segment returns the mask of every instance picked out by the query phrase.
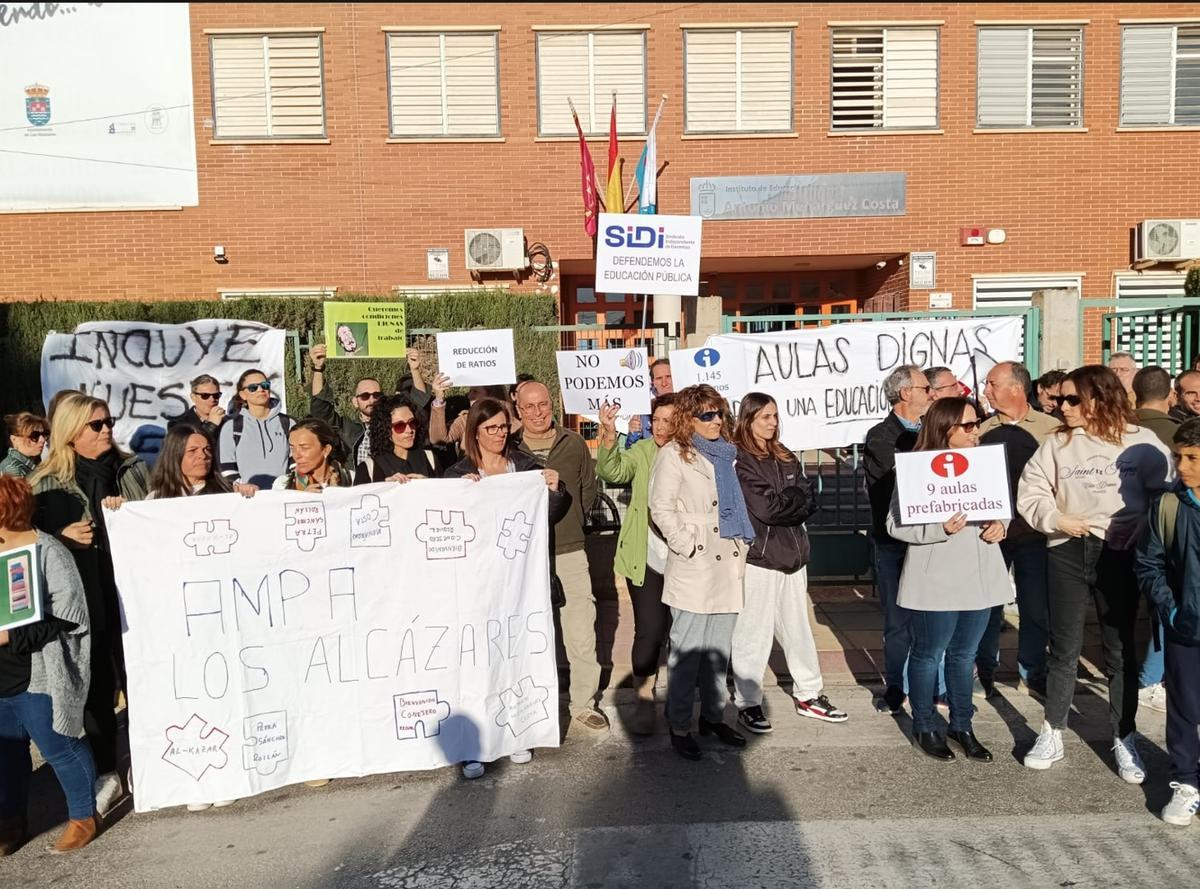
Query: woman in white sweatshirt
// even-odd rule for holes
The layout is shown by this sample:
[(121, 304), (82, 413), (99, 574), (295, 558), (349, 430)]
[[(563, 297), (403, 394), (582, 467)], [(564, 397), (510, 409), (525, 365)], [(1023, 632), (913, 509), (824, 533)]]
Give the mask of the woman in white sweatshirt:
[(1045, 770), (1064, 757), (1062, 734), (1072, 702), (1088, 602), (1094, 601), (1100, 623), (1105, 669), (1109, 676), (1109, 708), (1118, 773), (1123, 780), (1140, 785), (1146, 772), (1136, 747), (1137, 661), (1134, 634), (1139, 593), (1133, 571), (1134, 547), (1146, 523), (1149, 504), (1157, 492), (1167, 489), (1174, 475), (1169, 451), (1152, 431), (1137, 426), (1123, 387), (1112, 370), (1095, 364), (1071, 371), (1055, 399), (1064, 416), (1064, 426), (1044, 442), (1024, 469), (1018, 488), (1018, 511), (1033, 528), (1047, 536), (1050, 631), (1045, 719), (1038, 739), (1023, 761), (1026, 767)]

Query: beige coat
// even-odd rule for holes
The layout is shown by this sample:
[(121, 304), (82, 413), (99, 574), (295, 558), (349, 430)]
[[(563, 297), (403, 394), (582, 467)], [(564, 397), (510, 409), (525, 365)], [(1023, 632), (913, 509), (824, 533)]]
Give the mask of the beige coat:
[(666, 566), (663, 600), (669, 606), (694, 613), (712, 614), (741, 612), (743, 603), (743, 581), (748, 548), (742, 541), (722, 539), (719, 534), (715, 472), (708, 460), (693, 451), (691, 463), (683, 462), (677, 443), (671, 442), (659, 450), (650, 478), (649, 507), (651, 518), (661, 531), (670, 549)]

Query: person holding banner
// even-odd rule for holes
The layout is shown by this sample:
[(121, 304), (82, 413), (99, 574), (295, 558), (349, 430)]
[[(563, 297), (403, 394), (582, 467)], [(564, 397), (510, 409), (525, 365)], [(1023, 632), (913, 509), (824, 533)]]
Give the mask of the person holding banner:
[(104, 401), (77, 392), (59, 401), (52, 425), (48, 455), (29, 479), (35, 496), (35, 526), (53, 535), (71, 551), (84, 586), (88, 609), (88, 626), (92, 642), (89, 659), (91, 678), (85, 709), (86, 727), (99, 775), (96, 796), (98, 813), (103, 817), (126, 792), (117, 773), (117, 721), (114, 708), (124, 685), (124, 667), (121, 643), (121, 618), (110, 548), (104, 522), (104, 508), (118, 505), (124, 500), (144, 500), (149, 490), (149, 472), (144, 461), (116, 447), (111, 433), (115, 423)]
[(98, 831), (94, 793), (97, 772), (92, 752), (83, 736), (85, 703), (89, 690), (91, 641), (88, 604), (79, 572), (67, 549), (49, 534), (33, 529), (34, 497), (23, 479), (0, 476), (0, 551), (35, 546), (37, 557), (36, 571), (43, 611), (40, 621), (0, 631), (0, 858), (16, 852), (27, 839), (26, 812), (33, 769), (30, 753), (31, 740), (54, 771), (67, 801), (69, 822), (52, 853), (70, 852), (92, 842)]
[(418, 419), (416, 406), (404, 396), (397, 395), (383, 398), (376, 407), (369, 424), (370, 453), (366, 460), (358, 464), (354, 478), (355, 485), (386, 481), (405, 482), (414, 479), (440, 478), (441, 472), (435, 452), (421, 447), (420, 423)]
[(1137, 749), (1136, 729), (1138, 660), (1134, 641), (1139, 596), (1134, 570), (1134, 548), (1146, 525), (1150, 502), (1156, 493), (1168, 489), (1175, 478), (1169, 451), (1151, 430), (1139, 427), (1123, 386), (1113, 371), (1098, 364), (1074, 369), (1063, 382), (1057, 400), (1066, 424), (1040, 447), (1025, 467), (1019, 484), (1017, 509), (1025, 520), (1048, 538), (1049, 648), (1045, 718), (1038, 739), (1023, 760), (1026, 767), (1043, 771), (1065, 757), (1062, 734), (1073, 701), (1088, 601), (1094, 601), (1099, 617), (1106, 673), (1109, 677), (1109, 718), (1114, 735), (1113, 748), (1119, 776), (1128, 783), (1142, 784), (1146, 769)]
[[(914, 742), (926, 755), (945, 762), (956, 758), (943, 735), (934, 728), (937, 669), (944, 658), (946, 691), (949, 699), (949, 738), (959, 744), (968, 758), (991, 763), (993, 756), (976, 738), (971, 724), (975, 709), (972, 700), (974, 661), (993, 608), (1008, 601), (1012, 592), (1004, 560), (997, 544), (1005, 538), (1007, 523), (997, 520), (971, 523), (962, 512), (941, 523), (902, 525), (898, 493), (894, 493), (886, 520), (887, 533), (909, 546), (899, 584), (898, 605), (908, 611), (912, 640), (908, 671)], [(974, 402), (959, 396), (935, 400), (926, 413), (913, 451), (931, 451), (977, 447), (982, 420)]]
[(287, 490), (319, 492), (327, 487), (348, 487), (351, 483), (351, 474), (342, 464), (343, 442), (337, 432), (326, 421), (310, 417), (295, 423), (288, 435), (292, 467), (286, 474), (276, 479), (272, 486), (273, 490)]
[(49, 436), (49, 427), (46, 420), (30, 412), (22, 412), (8, 415), (4, 418), (11, 445), (6, 456), (0, 463), (0, 475), (8, 475), (23, 478), (28, 477), (37, 467), (41, 460), (44, 448)]
[(664, 394), (653, 399), (649, 425), (651, 436), (628, 449), (619, 447), (615, 420), (621, 408), (617, 405), (602, 406), (599, 413), (600, 429), (597, 476), (610, 484), (632, 484), (632, 496), (618, 538), (614, 571), (627, 579), (634, 615), (634, 637), (631, 660), (634, 686), (637, 697), (637, 712), (632, 729), (636, 734), (651, 735), (654, 729), (654, 688), (661, 652), (670, 625), (670, 612), (662, 600), (663, 586), (668, 547), (657, 528), (651, 528), (648, 509), (650, 475), (658, 452), (673, 436), (674, 395)]
[(242, 484), (232, 485), (216, 471), (211, 439), (197, 427), (184, 423), (171, 427), (165, 436), (159, 458), (150, 475), (148, 499), (156, 499), (235, 492), (247, 497), (253, 496), (258, 490), (254, 485)]
[(312, 371), (312, 382), (311, 415), (328, 423), (339, 432), (351, 465), (356, 466), (370, 455), (370, 440), (369, 423), (379, 400), (383, 397), (382, 386), (378, 380), (368, 377), (357, 381), (353, 398), (358, 417), (344, 417), (336, 408), (335, 395), (325, 379), (325, 371), (327, 348), (325, 344), (315, 344), (309, 350), (309, 358)]
[(709, 385), (692, 385), (677, 393), (674, 437), (658, 451), (650, 479), (649, 506), (651, 518), (661, 530), (669, 546), (662, 599), (672, 610), (666, 715), (673, 749), (686, 760), (699, 760), (703, 754), (690, 732), (696, 687), (699, 683), (701, 702), (699, 734), (714, 735), (727, 746), (744, 747), (746, 738), (723, 721), (728, 695), (726, 683), (734, 627), (743, 603), (743, 585), (748, 545), (756, 537), (734, 466), (738, 448), (730, 441), (732, 421), (725, 399)]
[(739, 722), (752, 733), (768, 733), (773, 729), (762, 709), (762, 682), (774, 639), (780, 640), (793, 683), (793, 704), (798, 715), (836, 723), (849, 718), (825, 696), (817, 648), (810, 625), (806, 567), (811, 549), (803, 523), (815, 510), (814, 494), (795, 457), (779, 440), (779, 421), (776, 401), (762, 392), (750, 392), (742, 398), (732, 439), (737, 447), (736, 473), (755, 534), (749, 553), (745, 576), (744, 603), (734, 629), (731, 651)]
[(218, 445), (221, 472), (228, 480), (252, 484), (261, 489), (268, 488), (287, 471), (289, 459), (288, 448), (288, 432), (293, 424), (292, 418), (282, 412), (280, 399), (272, 397), (270, 382), (262, 370), (249, 368), (239, 376), (227, 419), (220, 429)]
[[(549, 491), (548, 511), (549, 535), (548, 555), (553, 589), (562, 590), (556, 575), (555, 552), (555, 527), (568, 513), (572, 501), (556, 470), (545, 468), (534, 458), (515, 447), (509, 435), (511, 420), (507, 399), (481, 398), (472, 405), (466, 420), (463, 444), (467, 456), (446, 471), (445, 478), (466, 478), (476, 481), (489, 477), (514, 472), (537, 471), (542, 473)], [(485, 764), (476, 760), (469, 760), (462, 764), (462, 774), (469, 779), (477, 779), (485, 773)], [(531, 762), (532, 751), (522, 750), (510, 755), (510, 760), (518, 765)], [(559, 607), (561, 600), (552, 604)]]

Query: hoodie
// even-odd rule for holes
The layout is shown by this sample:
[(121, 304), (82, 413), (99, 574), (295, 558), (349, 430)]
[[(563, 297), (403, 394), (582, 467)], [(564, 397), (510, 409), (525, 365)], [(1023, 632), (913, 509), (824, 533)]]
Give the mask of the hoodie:
[(293, 424), (292, 419), (280, 411), (280, 400), (271, 398), (268, 416), (261, 420), (255, 417), (244, 407), (230, 414), (220, 428), (218, 443), (220, 471), (227, 479), (255, 485), (261, 489), (270, 489), (276, 478), (285, 474), (290, 462), (288, 432)]
[[(1150, 601), (1168, 638), (1177, 643), (1190, 646), (1200, 645), (1200, 576), (1196, 569), (1200, 562), (1200, 507), (1189, 491), (1180, 487), (1165, 493), (1152, 504), (1148, 525), (1139, 542), (1135, 570), (1141, 590)], [(1167, 546), (1160, 532), (1160, 516), (1163, 500), (1176, 497), (1179, 501), (1171, 545)]]

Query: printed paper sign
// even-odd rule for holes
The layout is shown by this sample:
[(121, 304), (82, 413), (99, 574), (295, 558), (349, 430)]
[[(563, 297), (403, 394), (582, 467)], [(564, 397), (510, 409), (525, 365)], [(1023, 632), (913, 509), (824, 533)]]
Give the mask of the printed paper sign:
[(7, 630), (38, 622), (42, 619), (42, 605), (37, 553), (37, 544), (0, 552), (0, 629)]
[(970, 522), (1013, 518), (1005, 449), (1004, 445), (988, 445), (972, 448), (896, 453), (896, 489), (898, 494), (901, 525), (941, 523), (962, 512)]
[(698, 216), (684, 216), (600, 213), (596, 251), (595, 290), (600, 293), (634, 293), (697, 296), (699, 291), (702, 219)]
[(259, 368), (272, 381), (272, 395), (279, 398), (286, 412), (284, 377), (284, 347), (286, 332), (253, 321), (202, 319), (184, 324), (170, 325), (129, 322), (91, 322), (79, 325), (73, 333), (50, 333), (43, 344), (41, 360), (41, 385), (46, 405), (59, 390), (72, 389), (106, 400), (116, 422), (113, 432), (115, 442), (142, 455), (156, 455), (168, 421), (191, 408), (190, 381), (201, 374), (213, 375), (220, 383), (222, 408), (234, 396), (236, 381), (243, 371)]
[[(240, 798), (301, 781), (445, 767), (467, 760), (491, 761), (524, 749), (559, 745), (553, 613), (550, 598), (547, 490), (540, 473), (515, 473), (481, 480), (434, 480), (327, 489), (320, 495), (264, 491), (249, 499), (230, 494), (136, 502), (105, 514), (127, 629), (123, 637), (129, 685), (129, 735), (137, 810)], [(299, 515), (320, 533), (293, 534)]]
[[(731, 378), (732, 401), (739, 400), (746, 392), (759, 391), (774, 397), (779, 409), (781, 440), (792, 450), (843, 447), (863, 442), (867, 431), (891, 411), (882, 387), (885, 377), (898, 366), (912, 364), (922, 368), (937, 365), (949, 366), (960, 380), (972, 384), (972, 360), (979, 383), (997, 362), (1022, 359), (1023, 316), (995, 316), (958, 320), (922, 320), (903, 322), (848, 322), (814, 328), (757, 334), (731, 334), (709, 337), (705, 346), (719, 350), (722, 363), (742, 363), (745, 389), (736, 392), (737, 378)], [(683, 386), (676, 376), (676, 392)]]
[(743, 394), (748, 391), (745, 381), (745, 370), (741, 349), (723, 350), (715, 346), (706, 346), (702, 348), (673, 350), (669, 356), (675, 392), (692, 385), (706, 384), (715, 389), (729, 401), (732, 409), (736, 412)]
[(507, 385), (517, 382), (512, 329), (451, 332), (437, 333), (438, 366), (440, 372), (447, 375), (455, 386), (496, 385)]
[(565, 413), (595, 416), (603, 405), (616, 403), (620, 406), (620, 417), (649, 414), (651, 396), (647, 349), (639, 348), (626, 350), (620, 349), (565, 351), (556, 352), (558, 375)]
[(404, 302), (359, 303), (328, 301), (324, 303), (324, 332), (328, 356), (336, 358), (403, 358), (406, 354), (406, 312)]

